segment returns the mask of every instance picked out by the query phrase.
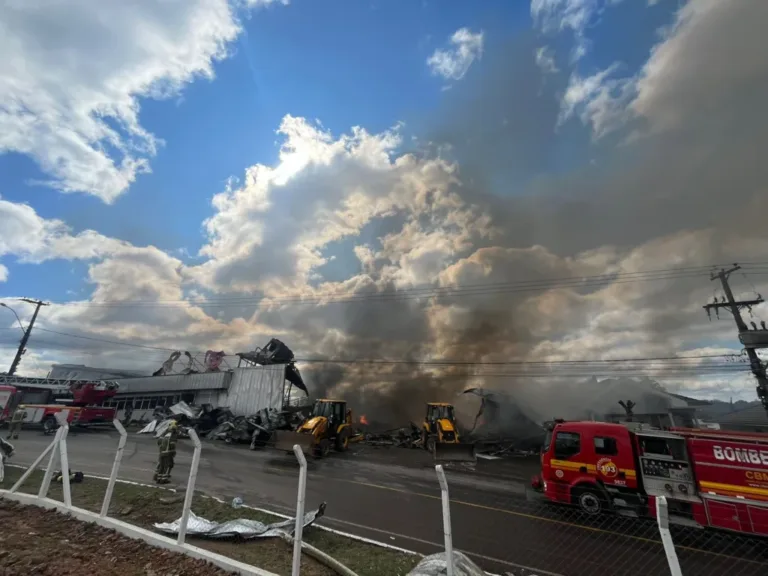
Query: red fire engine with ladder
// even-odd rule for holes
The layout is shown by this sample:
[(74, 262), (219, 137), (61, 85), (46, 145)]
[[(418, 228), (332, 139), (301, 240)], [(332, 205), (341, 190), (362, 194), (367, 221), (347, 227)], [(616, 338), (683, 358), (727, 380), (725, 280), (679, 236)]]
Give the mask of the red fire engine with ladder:
[(112, 422), (116, 413), (116, 409), (100, 406), (104, 401), (114, 396), (118, 390), (118, 382), (109, 381), (67, 380), (0, 375), (0, 424), (9, 421), (17, 406), (24, 405), (27, 415), (23, 423), (41, 424), (47, 434), (57, 427), (55, 415), (61, 412), (67, 412), (67, 420), (71, 425), (86, 426), (103, 423)]
[(617, 512), (631, 516), (656, 517), (656, 497), (666, 496), (671, 522), (692, 526), (721, 529), (768, 537), (768, 435), (714, 430), (674, 428), (667, 430), (653, 429), (638, 423), (569, 422), (557, 420), (548, 433), (541, 455), (542, 474), (532, 482), (550, 502), (576, 505), (586, 514), (595, 515), (605, 512)]

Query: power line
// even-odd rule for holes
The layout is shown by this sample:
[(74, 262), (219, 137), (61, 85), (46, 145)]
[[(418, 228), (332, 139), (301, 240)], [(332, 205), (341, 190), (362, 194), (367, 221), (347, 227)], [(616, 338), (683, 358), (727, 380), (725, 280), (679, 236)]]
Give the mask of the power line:
[[(233, 307), (265, 304), (271, 305), (324, 303), (322, 304), (421, 299), (429, 297), (451, 297), (495, 294), (544, 290), (558, 288), (591, 288), (609, 284), (620, 284), (634, 282), (668, 280), (709, 276), (713, 266), (683, 267), (634, 272), (621, 272), (601, 275), (518, 281), (512, 282), (477, 284), (465, 286), (430, 286), (364, 294), (332, 294), (320, 296), (275, 298), (266, 296), (249, 296), (213, 299), (191, 300), (107, 300), (97, 302), (72, 302), (59, 304), (64, 306), (117, 308), (124, 307), (141, 307), (156, 308), (188, 306), (205, 307)], [(751, 269), (756, 273), (768, 273), (768, 267), (754, 264)]]
[(180, 348), (165, 348), (126, 342), (111, 340), (80, 335), (46, 329), (38, 327), (36, 331), (41, 331), (59, 335), (72, 337), (91, 341), (102, 342), (118, 345), (128, 346), (138, 348), (155, 350), (168, 351), (168, 352), (180, 350)]
[(296, 359), (297, 362), (312, 363), (353, 364), (422, 365), (451, 366), (498, 365), (532, 365), (573, 364), (615, 363), (634, 362), (674, 361), (722, 358), (743, 359), (741, 354), (709, 354), (707, 355), (654, 357), (606, 359), (572, 360), (543, 360), (539, 361), (527, 360), (493, 361), (477, 361), (473, 362), (455, 361), (428, 361), (406, 360), (370, 359), (359, 358), (353, 359), (336, 359), (308, 358)]
[[(686, 356), (670, 356), (606, 359), (556, 360), (524, 360), (490, 361), (421, 360), (399, 360), (364, 358), (331, 359), (327, 358), (297, 358), (296, 361), (308, 364), (366, 364), (395, 365), (440, 366), (485, 366), (524, 365), (538, 366), (579, 365), (588, 368), (592, 365), (609, 365), (619, 363), (680, 362), (695, 360), (717, 359), (724, 360), (743, 360), (743, 355), (735, 354), (705, 354)], [(38, 327), (37, 330), (59, 335), (122, 346), (166, 352), (183, 350), (183, 347), (167, 348), (80, 335), (52, 330)], [(735, 363), (722, 364), (722, 367), (739, 366)], [(203, 354), (203, 351), (188, 350), (192, 354)], [(55, 343), (44, 341), (42, 343), (60, 347)], [(700, 364), (691, 367), (706, 367), (712, 365)]]

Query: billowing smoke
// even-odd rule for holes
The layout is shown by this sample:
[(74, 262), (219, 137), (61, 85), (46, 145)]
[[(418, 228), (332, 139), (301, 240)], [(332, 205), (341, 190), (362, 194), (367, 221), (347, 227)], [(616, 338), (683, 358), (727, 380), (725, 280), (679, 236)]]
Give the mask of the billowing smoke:
[[(768, 94), (768, 49), (759, 23), (767, 16), (768, 4), (693, 1), (676, 18), (676, 23), (650, 54), (645, 67), (632, 77), (596, 77), (590, 85), (574, 71), (542, 71), (535, 63), (536, 42), (524, 37), (487, 59), (482, 79), (453, 88), (439, 114), (424, 133), (431, 135), (431, 145), (459, 163), (458, 208), (470, 206), (489, 217), (484, 230), (450, 251), (451, 259), (432, 268), (425, 257), (429, 285), (462, 287), (696, 266), (740, 260), (757, 260), (768, 255), (767, 198), (768, 165), (757, 152), (768, 147), (768, 116), (763, 108)], [(459, 298), (440, 296), (350, 304), (342, 339), (314, 330), (312, 312), (291, 324), (327, 358), (389, 358), (397, 360), (474, 362), (663, 355), (701, 341), (733, 345), (732, 325), (706, 323), (699, 306), (712, 298), (712, 287), (705, 272), (692, 278), (520, 290), (487, 290)], [(645, 382), (556, 378), (542, 385), (542, 379), (516, 378), (514, 369), (460, 366), (319, 364), (306, 367), (309, 380), (323, 390), (344, 394), (363, 411), (397, 423), (421, 417), (425, 401), (459, 401), (458, 394), (476, 385), (507, 395), (533, 422), (619, 411), (618, 400), (633, 399), (639, 411), (663, 411), (670, 399)], [(429, 219), (428, 211), (418, 222), (428, 232), (450, 232), (456, 223)], [(369, 260), (371, 277), (383, 276), (390, 261)], [(562, 93), (571, 94), (572, 116), (563, 123)], [(515, 412), (502, 410), (498, 418), (514, 421)], [(469, 408), (461, 413), (471, 424), (474, 414)], [(573, 140), (583, 139), (583, 147), (574, 153)]]

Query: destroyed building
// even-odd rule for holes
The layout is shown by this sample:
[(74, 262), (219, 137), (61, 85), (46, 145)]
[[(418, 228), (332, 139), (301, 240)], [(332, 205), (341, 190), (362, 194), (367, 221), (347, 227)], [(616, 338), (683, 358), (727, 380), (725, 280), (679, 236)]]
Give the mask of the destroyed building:
[(174, 363), (186, 353), (174, 352), (152, 376), (137, 376), (123, 370), (95, 369), (82, 366), (54, 366), (55, 369), (97, 377), (95, 371), (112, 374), (119, 385), (119, 392), (104, 405), (117, 408), (117, 417), (123, 421), (127, 407), (134, 421), (150, 421), (156, 410), (170, 407), (180, 402), (195, 406), (207, 405), (212, 408), (227, 408), (234, 416), (248, 416), (265, 409), (281, 410), (286, 406), (301, 405), (307, 402), (308, 392), (299, 370), (295, 365), (293, 352), (282, 342), (273, 338), (265, 347), (237, 354), (239, 367), (230, 368), (222, 363), (223, 353), (206, 353), (206, 363), (193, 363), (189, 354), (190, 362), (182, 362), (182, 367), (175, 373)]

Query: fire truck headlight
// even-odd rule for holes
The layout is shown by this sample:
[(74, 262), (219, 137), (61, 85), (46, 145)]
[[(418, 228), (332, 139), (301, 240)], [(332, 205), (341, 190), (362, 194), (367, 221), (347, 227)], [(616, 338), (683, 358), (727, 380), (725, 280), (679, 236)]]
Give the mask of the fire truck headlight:
[(674, 492), (673, 491), (673, 489), (672, 485), (668, 484), (665, 484), (665, 490), (670, 493)]
[(678, 487), (678, 489), (681, 493), (686, 494), (688, 493), (688, 489), (684, 484), (680, 484)]

